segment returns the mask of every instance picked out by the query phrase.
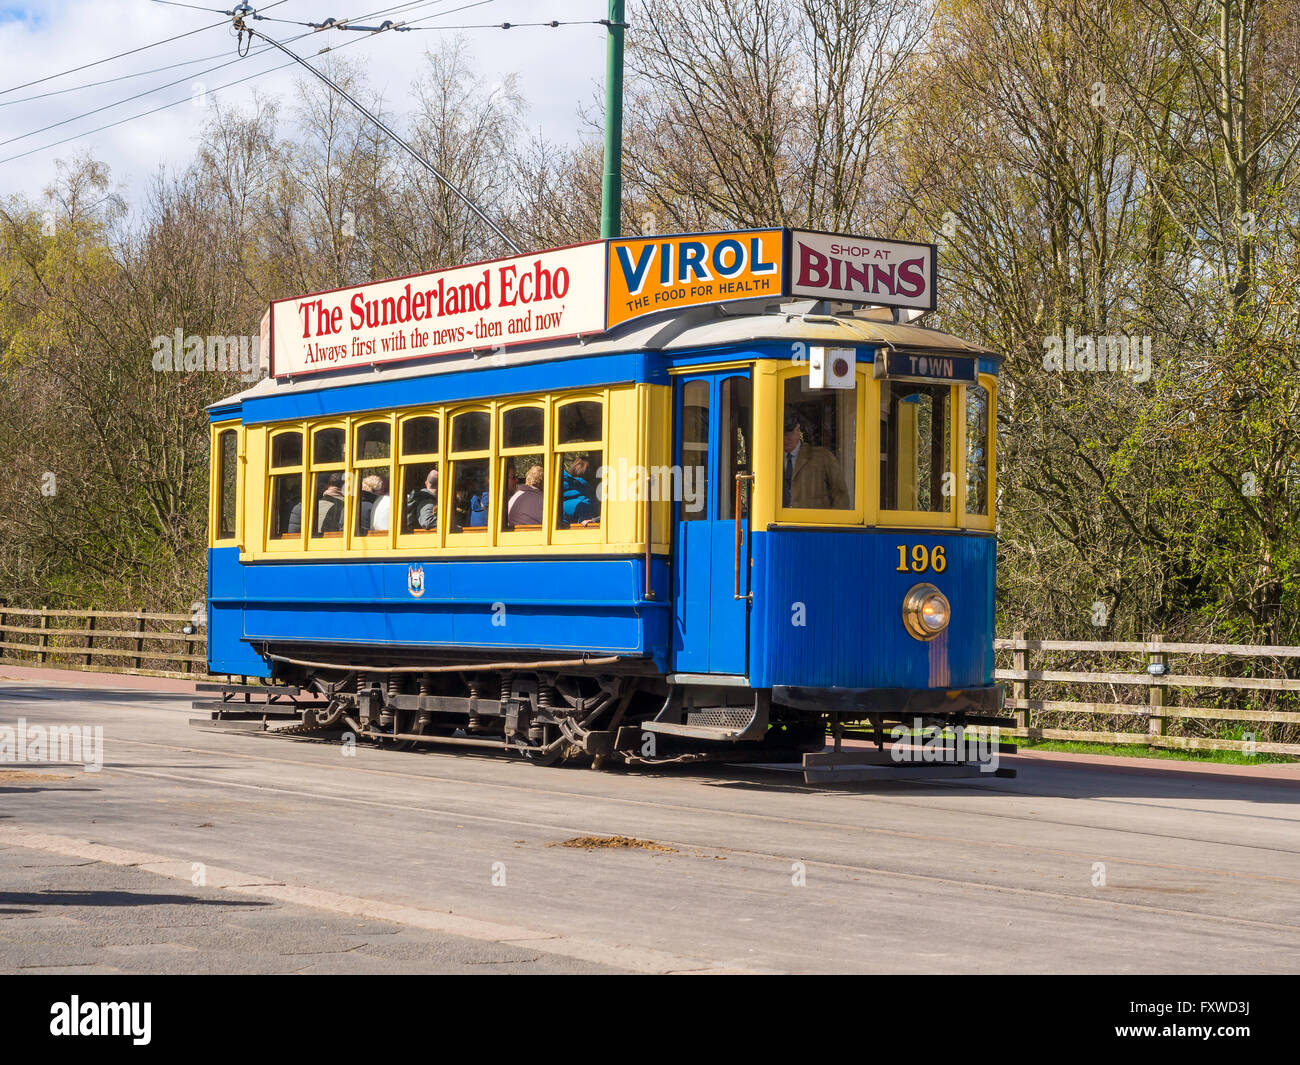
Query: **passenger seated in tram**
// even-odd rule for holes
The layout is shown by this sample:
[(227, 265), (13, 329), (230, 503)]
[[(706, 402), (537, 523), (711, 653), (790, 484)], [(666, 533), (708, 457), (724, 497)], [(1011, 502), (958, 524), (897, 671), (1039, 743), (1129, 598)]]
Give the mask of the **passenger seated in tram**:
[(533, 465), (527, 470), (524, 480), (509, 497), (507, 505), (507, 521), (512, 526), (540, 526), (543, 522), (543, 497), (542, 486), (544, 474), (542, 465)]
[(387, 511), (384, 512), (384, 525), (382, 530), (374, 524), (375, 510), (381, 499), (387, 500), (384, 480), (379, 474), (368, 474), (362, 480), (358, 516), (358, 534), (364, 536), (373, 531), (387, 531)]
[(327, 475), (326, 486), (316, 501), (314, 534), (318, 536), (329, 533), (340, 533), (343, 527), (345, 500), (343, 489), (344, 478), (342, 472), (334, 472)]
[(564, 526), (577, 525), (585, 526), (598, 523), (600, 516), (600, 503), (594, 478), (589, 477), (590, 465), (589, 459), (582, 453), (571, 457), (562, 472), (561, 499), (561, 515)]
[(406, 528), (411, 529), (433, 530), (437, 528), (438, 502), (438, 468), (429, 469), (423, 486), (410, 492), (406, 501)]
[(371, 516), (371, 532), (388, 532), (391, 524), (391, 496), (388, 492), (385, 480), (381, 477), (376, 476), (379, 485), (374, 489), (375, 495), (374, 507)]
[(849, 509), (852, 505), (839, 463), (831, 451), (811, 443), (813, 427), (807, 418), (787, 408), (784, 421), (782, 505), (787, 508), (810, 509)]

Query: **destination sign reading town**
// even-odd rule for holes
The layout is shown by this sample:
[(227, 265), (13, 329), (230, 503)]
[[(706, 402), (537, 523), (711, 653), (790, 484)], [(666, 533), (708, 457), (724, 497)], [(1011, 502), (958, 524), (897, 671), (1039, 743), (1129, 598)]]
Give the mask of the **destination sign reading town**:
[(933, 310), (937, 249), (932, 245), (774, 228), (758, 230), (597, 241), (272, 302), (268, 327), (272, 375), (291, 376), (422, 358), (498, 350), (517, 345), (597, 334), (641, 317), (674, 308), (783, 295)]

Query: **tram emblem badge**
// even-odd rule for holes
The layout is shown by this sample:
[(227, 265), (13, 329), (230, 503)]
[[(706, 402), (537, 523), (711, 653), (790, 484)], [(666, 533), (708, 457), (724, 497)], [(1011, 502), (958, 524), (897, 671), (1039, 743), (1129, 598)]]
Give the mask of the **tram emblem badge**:
[(408, 568), (407, 588), (412, 597), (418, 598), (423, 595), (425, 590), (424, 571), (422, 565), (411, 564)]

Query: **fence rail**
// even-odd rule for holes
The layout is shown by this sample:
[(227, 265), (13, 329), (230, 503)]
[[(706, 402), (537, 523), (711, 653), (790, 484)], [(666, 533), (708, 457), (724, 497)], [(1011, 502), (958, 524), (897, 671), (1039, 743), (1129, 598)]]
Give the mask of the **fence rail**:
[[(995, 651), (1011, 652), (1011, 668), (996, 669), (996, 679), (1010, 682), (1005, 706), (1017, 719), (1016, 733), (1027, 738), (1141, 745), (1188, 750), (1231, 750), (1300, 756), (1300, 703), (1300, 677), (1247, 675), (1272, 661), (1276, 675), (1285, 661), (1300, 658), (1300, 647), (1169, 642), (1156, 634), (1143, 641), (1080, 641), (1027, 639), (1022, 631), (1010, 638), (994, 640)], [(1111, 659), (1100, 669), (1030, 668), (1030, 653), (1059, 658)], [(1050, 719), (1075, 716), (1112, 718), (1112, 724), (1144, 721), (1145, 728), (1087, 729), (1064, 727)], [(1212, 690), (1255, 705), (1185, 705), (1169, 696), (1196, 696)], [(1225, 661), (1212, 672), (1197, 671), (1186, 659)], [(1050, 696), (1031, 697), (1029, 685), (1051, 688)], [(1266, 738), (1244, 731), (1243, 724), (1263, 725)], [(1080, 698), (1061, 698), (1082, 688), (1084, 692)], [(1170, 658), (1179, 658), (1177, 673), (1171, 669)], [(1128, 670), (1113, 658), (1127, 658)]]
[(57, 610), (0, 606), (0, 662), (52, 667), (72, 668), (94, 672), (125, 673), (172, 677), (206, 675), (206, 638), (202, 632), (183, 633), (182, 628), (191, 622), (190, 615), (136, 611)]

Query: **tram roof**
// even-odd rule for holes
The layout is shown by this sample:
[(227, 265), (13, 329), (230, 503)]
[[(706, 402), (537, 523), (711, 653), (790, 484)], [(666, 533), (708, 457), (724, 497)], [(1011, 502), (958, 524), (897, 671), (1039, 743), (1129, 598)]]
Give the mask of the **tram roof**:
[(223, 407), (248, 399), (335, 389), (382, 380), (391, 381), (610, 354), (693, 351), (763, 342), (798, 341), (839, 346), (885, 347), (903, 351), (983, 357), (1001, 361), (998, 352), (945, 332), (918, 324), (898, 321), (890, 308), (859, 306), (846, 311), (823, 301), (783, 299), (712, 304), (656, 314), (594, 337), (534, 343), (501, 351), (438, 356), (398, 363), (378, 364), (293, 377), (268, 377), (241, 392), (211, 404), (209, 409)]

